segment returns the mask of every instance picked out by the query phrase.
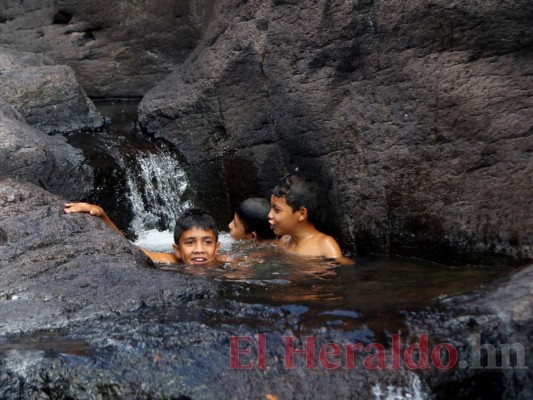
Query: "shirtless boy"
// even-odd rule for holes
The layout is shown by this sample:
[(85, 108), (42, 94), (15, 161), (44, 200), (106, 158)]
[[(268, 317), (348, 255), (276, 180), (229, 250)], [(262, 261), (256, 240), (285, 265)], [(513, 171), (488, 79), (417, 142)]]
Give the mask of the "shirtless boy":
[(314, 184), (296, 175), (290, 175), (281, 179), (273, 191), (271, 198), (271, 209), (268, 216), (271, 227), (277, 236), (281, 236), (280, 247), (291, 253), (307, 256), (333, 258), (344, 264), (354, 264), (347, 258), (343, 257), (341, 250), (335, 239), (319, 231), (314, 225), (319, 206), (318, 189)]
[[(173, 253), (163, 253), (150, 251), (141, 247), (140, 249), (155, 263), (183, 263), (188, 265), (207, 266), (223, 260), (224, 256), (217, 260), (217, 255), (219, 247), (218, 236), (218, 231), (215, 223), (211, 216), (202, 210), (197, 208), (193, 208), (186, 211), (180, 216), (176, 222), (174, 233)], [(123, 234), (110, 219), (102, 208), (96, 205), (85, 203), (65, 203), (65, 213), (88, 213), (101, 219), (115, 230), (121, 234)]]

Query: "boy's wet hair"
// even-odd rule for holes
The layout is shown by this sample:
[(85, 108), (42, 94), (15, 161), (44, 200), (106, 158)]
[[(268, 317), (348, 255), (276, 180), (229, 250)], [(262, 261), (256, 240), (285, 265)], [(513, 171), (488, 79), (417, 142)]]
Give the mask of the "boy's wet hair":
[(319, 186), (315, 183), (301, 176), (294, 174), (289, 174), (281, 179), (273, 190), (272, 194), (276, 197), (283, 197), (288, 205), (295, 211), (296, 211), (303, 207), (307, 208), (308, 217), (308, 221), (314, 224), (320, 221), (321, 217), (320, 192)]
[(183, 214), (177, 219), (174, 231), (174, 241), (177, 245), (181, 236), (184, 232), (194, 228), (196, 228), (207, 231), (210, 230), (214, 233), (216, 239), (218, 242), (218, 232), (215, 221), (208, 213), (203, 210), (199, 208), (192, 208), (183, 212)]
[(270, 227), (268, 219), (268, 215), (270, 211), (270, 203), (266, 199), (260, 198), (250, 198), (240, 203), (235, 212), (238, 216), (243, 225), (245, 233), (250, 233), (255, 232), (258, 239), (271, 239), (275, 238), (274, 232)]

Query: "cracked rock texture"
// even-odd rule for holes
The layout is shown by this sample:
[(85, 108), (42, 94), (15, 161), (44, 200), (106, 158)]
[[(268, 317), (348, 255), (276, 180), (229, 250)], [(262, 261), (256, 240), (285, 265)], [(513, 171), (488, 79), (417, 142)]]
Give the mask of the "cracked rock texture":
[(531, 198), (533, 167), (531, 162), (532, 138), (532, 33), (533, 4), (529, 1), (408, 1), (246, 1), (229, 0), (217, 2), (197, 49), (177, 70), (147, 93), (139, 107), (141, 125), (148, 134), (172, 141), (187, 163), (192, 182), (196, 183), (199, 198), (221, 221), (228, 220), (231, 208), (245, 197), (268, 193), (283, 174), (296, 169), (315, 178), (328, 190), (332, 232), (345, 248), (422, 257), (448, 263), (520, 263), (532, 257), (533, 217)]
[(21, 181), (29, 182), (61, 195), (70, 200), (81, 199), (93, 188), (93, 169), (85, 163), (85, 158), (80, 150), (76, 149), (68, 144), (65, 138), (59, 135), (50, 136), (28, 124), (22, 115), (9, 105), (0, 101), (0, 179), (12, 178)]
[(82, 85), (91, 97), (141, 97), (147, 90), (171, 71), (173, 67), (184, 60), (196, 46), (200, 37), (204, 16), (209, 15), (209, 0), (163, 0), (115, 1), (51, 0), (33, 1), (3, 0), (0, 9), (0, 45), (24, 51), (45, 54), (57, 62), (71, 66)]
[(41, 54), (35, 54), (0, 48), (0, 79), (1, 85), (0, 100), (10, 104), (21, 113), (29, 124), (49, 134), (70, 132), (80, 130), (97, 128), (102, 126), (104, 122), (103, 118), (97, 111), (94, 105), (78, 82), (72, 68), (66, 65), (57, 65), (51, 60)]

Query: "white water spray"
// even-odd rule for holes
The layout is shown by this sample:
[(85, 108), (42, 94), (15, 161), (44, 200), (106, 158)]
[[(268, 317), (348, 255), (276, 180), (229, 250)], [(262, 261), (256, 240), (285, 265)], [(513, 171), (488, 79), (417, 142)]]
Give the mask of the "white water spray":
[(157, 154), (150, 153), (138, 154), (129, 159), (122, 159), (121, 163), (126, 171), (126, 184), (134, 216), (131, 225), (135, 233), (139, 235), (150, 230), (165, 230), (173, 229), (177, 217), (186, 209), (192, 206), (191, 201), (184, 198), (188, 185), (186, 174), (176, 159), (166, 152), (161, 152)]

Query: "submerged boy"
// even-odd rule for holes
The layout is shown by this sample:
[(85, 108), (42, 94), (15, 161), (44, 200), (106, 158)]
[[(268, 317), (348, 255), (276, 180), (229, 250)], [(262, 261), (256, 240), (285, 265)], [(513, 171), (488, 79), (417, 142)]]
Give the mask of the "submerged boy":
[(271, 208), (268, 218), (272, 229), (277, 236), (283, 236), (280, 240), (280, 247), (291, 253), (307, 256), (333, 258), (344, 264), (354, 264), (351, 260), (343, 256), (340, 248), (335, 239), (319, 231), (315, 226), (319, 210), (319, 202), (318, 187), (309, 181), (297, 175), (289, 175), (280, 180), (274, 189), (271, 198)]
[[(224, 256), (217, 257), (219, 248), (218, 233), (215, 222), (211, 216), (199, 208), (192, 208), (184, 212), (177, 220), (174, 232), (174, 236), (173, 253), (163, 253), (150, 251), (141, 247), (140, 249), (155, 263), (183, 263), (189, 265), (204, 266), (208, 266), (224, 260)], [(65, 213), (88, 213), (101, 219), (115, 230), (121, 234), (123, 234), (111, 220), (100, 206), (87, 203), (65, 203)]]
[(229, 223), (230, 235), (236, 240), (245, 240), (247, 239), (261, 241), (268, 241), (276, 238), (271, 228), (268, 219), (268, 215), (270, 211), (270, 204), (268, 200), (261, 198), (248, 198), (240, 203), (235, 212), (233, 220)]

